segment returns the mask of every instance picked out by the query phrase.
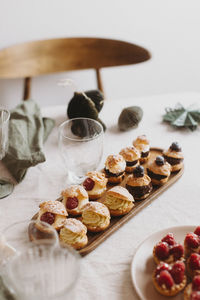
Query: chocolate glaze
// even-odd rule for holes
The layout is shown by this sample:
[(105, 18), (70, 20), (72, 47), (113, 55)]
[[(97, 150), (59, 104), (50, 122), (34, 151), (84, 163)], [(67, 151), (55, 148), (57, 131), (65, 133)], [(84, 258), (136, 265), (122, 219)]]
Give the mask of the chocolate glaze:
[(123, 173), (124, 175), (124, 171), (119, 173), (113, 174), (115, 173), (112, 173), (108, 170), (105, 168), (104, 167), (105, 172), (108, 177), (118, 177), (122, 175)]
[(126, 161), (126, 166), (135, 166), (133, 165), (137, 164), (138, 160), (137, 160), (130, 162), (131, 161)]
[(161, 180), (168, 177), (169, 176), (158, 174), (156, 174), (151, 171), (147, 168), (147, 172), (150, 177), (157, 180)]
[(177, 158), (169, 157), (165, 155), (164, 156), (164, 157), (169, 164), (171, 165), (175, 165), (181, 163), (183, 160), (183, 158)]
[(141, 153), (141, 157), (145, 158), (146, 157), (149, 155), (149, 151), (145, 152), (143, 152)]
[(127, 184), (126, 185), (127, 190), (132, 194), (134, 198), (140, 198), (149, 193), (152, 189), (152, 185), (150, 182), (148, 185), (140, 186), (131, 186)]

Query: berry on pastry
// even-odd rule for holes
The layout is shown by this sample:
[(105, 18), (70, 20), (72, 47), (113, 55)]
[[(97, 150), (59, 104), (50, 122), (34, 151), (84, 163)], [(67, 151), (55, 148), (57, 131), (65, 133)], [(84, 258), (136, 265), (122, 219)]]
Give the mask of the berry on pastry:
[(140, 137), (139, 135), (135, 141), (133, 141), (133, 146), (134, 146), (139, 150), (141, 154), (140, 163), (142, 164), (148, 161), (150, 154), (150, 147), (149, 142), (146, 136), (147, 135), (141, 135)]
[(160, 156), (157, 156), (156, 159), (150, 162), (147, 167), (147, 172), (150, 177), (151, 177), (152, 183), (154, 185), (162, 185), (167, 182), (171, 173), (171, 165), (167, 162), (165, 161), (164, 157)]
[(95, 232), (99, 232), (105, 230), (110, 224), (110, 213), (107, 207), (103, 204), (99, 202), (96, 202), (92, 201), (85, 205), (82, 215), (82, 220), (83, 224), (87, 227), (88, 231)]
[(126, 187), (129, 192), (130, 193), (131, 193), (135, 200), (142, 200), (148, 197), (152, 189), (151, 178), (146, 174), (144, 174), (144, 168), (141, 166), (136, 166), (138, 167), (134, 168), (133, 173), (132, 175), (129, 175), (126, 183)]
[(75, 249), (80, 249), (84, 247), (88, 242), (88, 239), (86, 233), (87, 233), (87, 229), (85, 225), (80, 221), (74, 218), (69, 218), (67, 219), (66, 219), (63, 226), (60, 231), (59, 238), (60, 236), (60, 240), (63, 245), (68, 245), (74, 248)]
[(106, 186), (108, 179), (106, 178), (104, 173), (95, 171), (91, 171), (93, 172), (89, 172), (86, 174), (87, 178), (84, 181), (82, 185), (83, 185), (88, 194), (89, 198), (90, 199), (92, 200), (100, 198), (106, 190)]
[(67, 212), (71, 215), (76, 216), (80, 215), (82, 212), (83, 207), (89, 202), (88, 198), (88, 194), (82, 185), (72, 185), (68, 187), (60, 194), (64, 197), (63, 198), (62, 202), (66, 208)]
[[(58, 230), (62, 227), (64, 222), (65, 222), (66, 218), (68, 215), (67, 211), (66, 211), (65, 207), (61, 202), (57, 201), (48, 201), (44, 202), (39, 205), (40, 209), (39, 211), (37, 220), (45, 222), (51, 225), (57, 230)], [(39, 223), (38, 221), (38, 224), (40, 227)]]
[(185, 273), (185, 265), (182, 261), (178, 261), (171, 265), (162, 262), (158, 265), (153, 273), (153, 283), (157, 291), (161, 294), (165, 296), (174, 296), (178, 294), (186, 286), (187, 280)]
[(196, 253), (192, 253), (187, 260), (187, 269), (188, 275), (192, 278), (196, 275), (200, 275), (200, 254)]
[(116, 183), (121, 183), (124, 177), (126, 165), (126, 163), (122, 155), (118, 154), (116, 155), (109, 155), (106, 160), (105, 165), (105, 173), (109, 183), (118, 184)]
[(123, 149), (120, 151), (120, 155), (122, 155), (126, 162), (126, 172), (131, 173), (135, 167), (139, 164), (139, 160), (141, 156), (139, 150), (133, 146), (129, 147), (127, 147)]
[(200, 300), (200, 275), (195, 275), (192, 281), (192, 282), (187, 285), (184, 291), (184, 300)]
[(198, 226), (195, 230), (194, 232), (189, 232), (191, 233), (186, 234), (184, 241), (184, 245), (185, 255), (187, 257), (192, 253), (200, 253), (200, 226)]
[(169, 148), (169, 149), (164, 151), (163, 154), (163, 155), (166, 160), (171, 166), (171, 170), (172, 172), (179, 171), (183, 166), (183, 161), (184, 159), (183, 154), (181, 148), (177, 142), (173, 142)]
[(110, 212), (111, 216), (120, 216), (128, 213), (134, 206), (134, 199), (132, 195), (128, 192), (128, 190), (121, 186), (116, 186), (107, 191), (105, 199), (103, 202), (108, 208)]
[(153, 255), (154, 261), (158, 264), (162, 261), (166, 263), (170, 264), (178, 260), (184, 260), (184, 247), (180, 244), (175, 241), (173, 233), (168, 233), (160, 242), (155, 245), (153, 251)]

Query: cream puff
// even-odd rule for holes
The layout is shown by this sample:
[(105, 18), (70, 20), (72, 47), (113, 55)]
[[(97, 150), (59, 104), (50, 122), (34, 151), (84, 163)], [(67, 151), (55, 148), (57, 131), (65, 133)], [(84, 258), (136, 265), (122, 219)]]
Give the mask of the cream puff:
[(91, 171), (93, 172), (88, 172), (86, 175), (87, 177), (82, 184), (86, 191), (87, 191), (89, 198), (90, 199), (92, 200), (100, 198), (104, 193), (106, 191), (106, 187), (108, 179), (106, 178), (104, 173), (95, 171)]
[(192, 282), (187, 285), (184, 291), (184, 300), (200, 300), (200, 275), (195, 275), (192, 281)]
[(57, 201), (47, 201), (45, 202), (44, 202), (39, 205), (40, 209), (39, 211), (37, 220), (38, 220), (38, 226), (40, 226), (40, 222), (39, 221), (42, 221), (47, 223), (53, 226), (54, 229), (59, 230), (63, 225), (65, 221), (68, 214), (66, 210), (64, 205), (61, 202)]
[(135, 141), (133, 141), (133, 146), (134, 146), (139, 150), (141, 154), (140, 163), (142, 164), (148, 161), (148, 160), (150, 156), (150, 147), (149, 142), (146, 136), (147, 135), (141, 135), (140, 137), (139, 135)]
[(88, 231), (95, 232), (99, 232), (104, 230), (109, 226), (110, 222), (110, 213), (107, 207), (102, 203), (92, 201), (85, 205), (85, 206), (82, 213), (82, 220), (83, 224), (87, 227)]
[(171, 166), (171, 172), (179, 171), (183, 166), (183, 161), (184, 159), (183, 154), (181, 148), (177, 142), (173, 142), (169, 148), (169, 149), (164, 151), (163, 154), (163, 155), (166, 160)]
[(127, 147), (121, 150), (119, 154), (122, 155), (126, 162), (126, 172), (131, 173), (135, 167), (139, 164), (139, 160), (141, 156), (139, 150), (133, 146), (131, 147)]
[(74, 218), (69, 218), (67, 219), (66, 219), (63, 226), (60, 231), (59, 237), (62, 245), (68, 245), (74, 248), (75, 249), (80, 249), (84, 247), (88, 242), (87, 233), (87, 229), (85, 225), (80, 221)]
[(63, 198), (62, 202), (66, 208), (67, 212), (71, 215), (76, 216), (81, 215), (83, 208), (89, 201), (88, 198), (88, 194), (82, 185), (72, 185), (68, 187), (60, 194), (64, 197)]
[(161, 262), (156, 268), (153, 273), (152, 277), (154, 286), (158, 292), (162, 295), (167, 296), (174, 296), (184, 289), (185, 285), (186, 287), (187, 279), (185, 273), (185, 266), (184, 262), (178, 261), (171, 265)]
[(129, 191), (136, 201), (145, 199), (146, 198), (147, 198), (152, 190), (151, 178), (146, 174), (144, 174), (144, 168), (141, 166), (137, 166), (133, 171), (133, 175), (129, 175), (126, 183), (126, 187), (128, 191)]
[(105, 165), (105, 174), (108, 179), (108, 182), (114, 184), (120, 183), (123, 180), (125, 172), (126, 164), (125, 160), (122, 155), (118, 154), (116, 155), (109, 155), (106, 160)]
[(153, 257), (156, 264), (158, 264), (162, 261), (169, 264), (173, 263), (178, 260), (184, 260), (184, 246), (176, 242), (174, 237), (173, 233), (169, 233), (163, 237), (161, 241), (156, 244), (153, 249)]
[(163, 156), (157, 156), (156, 159), (150, 162), (147, 167), (147, 172), (152, 181), (152, 184), (155, 185), (162, 185), (167, 182), (171, 173), (171, 165), (166, 161), (165, 160)]
[(132, 195), (128, 192), (128, 190), (121, 186), (116, 186), (107, 191), (105, 199), (103, 202), (108, 208), (110, 212), (111, 216), (120, 216), (128, 213), (134, 206), (134, 199)]

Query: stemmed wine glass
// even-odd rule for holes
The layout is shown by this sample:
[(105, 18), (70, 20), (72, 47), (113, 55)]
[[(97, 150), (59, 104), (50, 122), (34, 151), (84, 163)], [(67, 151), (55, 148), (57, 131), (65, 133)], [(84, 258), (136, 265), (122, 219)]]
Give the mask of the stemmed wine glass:
[[(7, 109), (3, 108), (0, 108), (0, 162), (4, 157), (8, 149), (8, 135), (9, 125), (10, 113)], [(14, 185), (8, 180), (4, 178), (0, 178), (0, 199), (1, 199), (7, 196), (12, 192)]]
[(103, 153), (103, 140), (104, 136), (103, 129), (102, 125), (97, 121), (92, 119), (86, 118), (75, 118), (66, 121), (60, 125), (59, 130), (59, 148), (65, 164), (66, 168), (68, 172), (68, 184), (80, 184), (84, 179), (87, 172), (96, 170), (101, 160)]

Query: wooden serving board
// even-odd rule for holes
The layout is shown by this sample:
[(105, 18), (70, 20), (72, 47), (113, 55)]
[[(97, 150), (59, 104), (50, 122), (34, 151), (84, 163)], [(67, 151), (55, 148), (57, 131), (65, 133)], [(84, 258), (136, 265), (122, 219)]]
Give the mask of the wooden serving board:
[[(101, 232), (97, 233), (93, 233), (89, 232), (87, 233), (88, 239), (88, 243), (83, 249), (77, 250), (81, 256), (85, 256), (96, 248), (100, 244), (105, 240), (120, 227), (145, 207), (148, 205), (162, 193), (178, 180), (183, 174), (184, 168), (179, 171), (171, 174), (169, 180), (165, 184), (161, 186), (153, 187), (153, 188), (150, 194), (146, 199), (139, 201), (135, 202), (135, 205), (129, 213), (123, 216), (117, 217), (111, 217), (110, 224), (108, 228)], [(158, 155), (162, 155), (163, 149), (159, 148), (150, 148), (150, 156), (149, 161), (154, 159)], [(130, 174), (126, 174), (124, 180), (120, 185), (125, 187), (127, 178)], [(104, 200), (105, 194), (99, 199), (95, 200), (100, 202)], [(114, 186), (109, 184), (107, 187), (107, 191)], [(38, 214), (35, 214), (32, 219), (36, 219)], [(31, 236), (31, 228), (29, 228), (29, 236)], [(143, 164), (145, 171), (146, 173), (146, 164)], [(56, 200), (62, 201), (61, 197)]]

